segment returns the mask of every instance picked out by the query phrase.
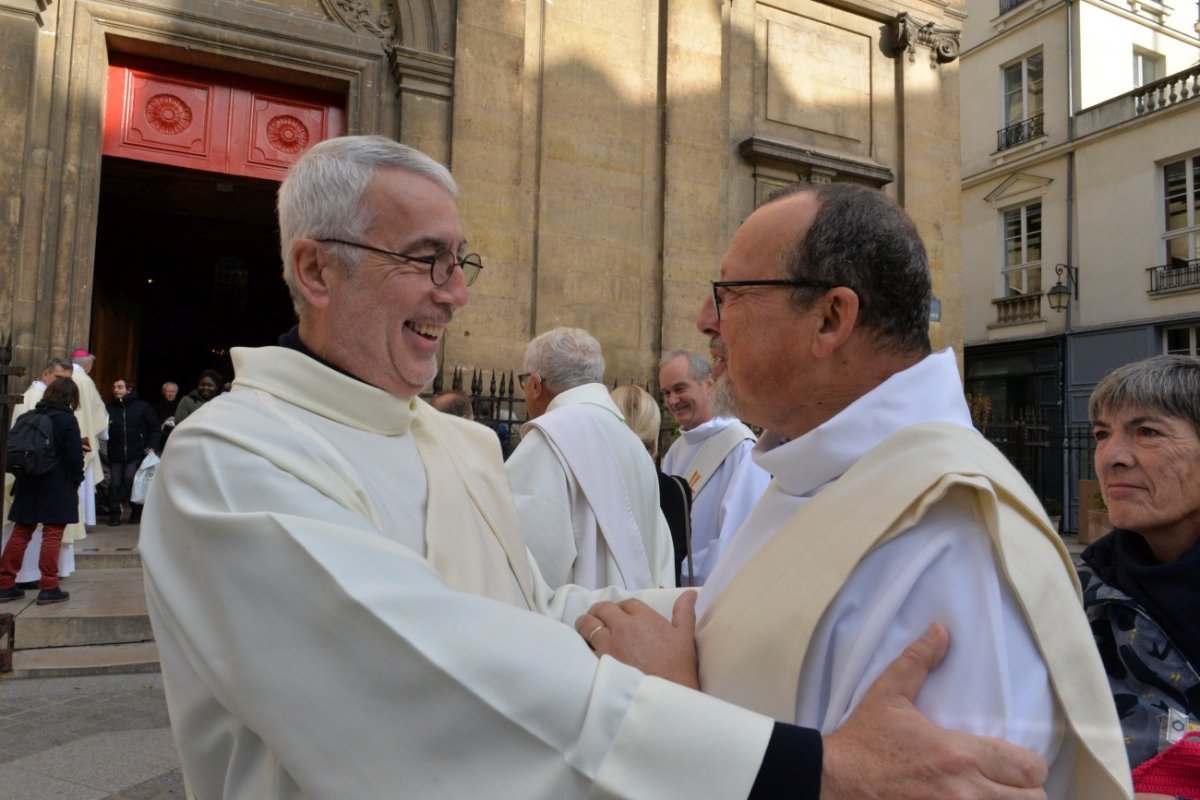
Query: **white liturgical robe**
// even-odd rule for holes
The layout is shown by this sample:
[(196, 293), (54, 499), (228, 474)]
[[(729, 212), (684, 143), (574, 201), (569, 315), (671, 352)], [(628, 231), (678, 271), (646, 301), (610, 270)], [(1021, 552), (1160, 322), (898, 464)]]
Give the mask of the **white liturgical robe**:
[(84, 479), (79, 488), (81, 513), (79, 522), (67, 526), (63, 539), (64, 544), (86, 538), (84, 525), (96, 525), (95, 504), (95, 484), (103, 480), (103, 470), (100, 458), (99, 440), (106, 437), (109, 420), (107, 408), (96, 386), (85, 370), (77, 364), (73, 366), (72, 378), (78, 387), (80, 395), (80, 407), (75, 411), (82, 435), (91, 449), (84, 452)]
[[(930, 719), (946, 727), (1009, 740), (1038, 752), (1051, 765), (1046, 790), (1050, 800), (1122, 797), (1117, 779), (1107, 774), (1103, 793), (1090, 794), (1076, 772), (1081, 746), (1074, 729), (1067, 727), (1044, 659), (1023, 610), (993, 552), (985, 512), (973, 495), (957, 486), (935, 501), (910, 528), (858, 560), (814, 627), (800, 665), (791, 666), (796, 696), (786, 720), (830, 732), (842, 723), (885, 667), (935, 620), (948, 626), (951, 644), (947, 657), (922, 688), (915, 705)], [(755, 675), (726, 669), (724, 680), (706, 674), (706, 668), (722, 671), (711, 649), (731, 651), (758, 669), (770, 669), (767, 657), (748, 655), (746, 645), (723, 646), (720, 629), (736, 630), (744, 599), (766, 584), (760, 568), (779, 561), (776, 536), (813, 537), (797, 551), (815, 565), (814, 584), (780, 579), (770, 583), (789, 587), (792, 602), (801, 608), (825, 588), (816, 584), (833, 579), (822, 554), (829, 548), (820, 537), (836, 535), (821, 525), (800, 530), (789, 520), (823, 491), (853, 490), (849, 503), (885, 493), (888, 480), (860, 487), (839, 483), (840, 477), (892, 435), (923, 423), (942, 422), (974, 434), (952, 351), (946, 349), (893, 376), (823, 424), (791, 442), (765, 432), (754, 454), (756, 462), (775, 477), (759, 504), (748, 517), (702, 591), (697, 610), (703, 690), (749, 705), (737, 685), (753, 686)], [(1076, 669), (1105, 684), (1072, 583), (1069, 557), (1050, 578), (1063, 586), (1064, 617), (1083, 643)], [(1114, 714), (1102, 714), (1093, 728), (1101, 752), (1119, 760), (1122, 749)], [(789, 632), (775, 627), (766, 638), (782, 643)], [(764, 651), (780, 652), (780, 647), (763, 639)], [(1071, 680), (1060, 672), (1054, 680)]]
[[(694, 579), (688, 582), (688, 561), (682, 563), (685, 585), (702, 585), (707, 579), (723, 551), (768, 486), (771, 476), (755, 464), (750, 455), (755, 443), (753, 439), (742, 439), (729, 453), (694, 497), (691, 510), (692, 563), (695, 573)], [(689, 477), (691, 465), (714, 435), (738, 422), (730, 417), (716, 417), (682, 433), (663, 457), (661, 469), (664, 474)]]
[(640, 439), (630, 430), (603, 384), (586, 384), (561, 392), (551, 400), (544, 415), (522, 426), (522, 440), (505, 465), (526, 542), (543, 576), (552, 587), (573, 583), (593, 589), (612, 585), (633, 590), (675, 586), (673, 546), (669, 528), (660, 510), (658, 481), (654, 465)]
[[(190, 798), (642, 798), (745, 797), (754, 780), (772, 729), (772, 720), (644, 675), (609, 658), (597, 660), (573, 628), (522, 608), (527, 604), (569, 621), (607, 593), (570, 589), (550, 594), (522, 545), (495, 435), (482, 426), (439, 413), (420, 400), (397, 398), (287, 348), (234, 349), (234, 388), (197, 411), (172, 434), (170, 456), (159, 466), (144, 513), (140, 540), (148, 606), (161, 656), (168, 708)], [(682, 785), (672, 773), (691, 772)]]

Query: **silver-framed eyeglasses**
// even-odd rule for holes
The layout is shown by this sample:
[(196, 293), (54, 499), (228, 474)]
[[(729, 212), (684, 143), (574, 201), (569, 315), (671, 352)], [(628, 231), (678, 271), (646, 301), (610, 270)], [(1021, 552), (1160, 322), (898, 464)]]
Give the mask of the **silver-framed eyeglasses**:
[(720, 321), (722, 304), (724, 299), (722, 290), (731, 287), (780, 286), (831, 289), (835, 285), (828, 282), (812, 279), (761, 279), (759, 280), (725, 281), (715, 281), (711, 282), (713, 294), (713, 302), (717, 320)]
[(461, 266), (466, 284), (471, 286), (483, 268), (481, 257), (474, 253), (458, 258), (448, 250), (441, 250), (434, 255), (426, 257), (409, 255), (355, 242), (338, 239), (329, 238), (316, 240), (323, 244), (338, 244), (370, 251), (396, 259), (409, 262), (423, 264), (429, 267), (431, 281), (437, 286), (441, 286), (448, 282), (456, 266)]

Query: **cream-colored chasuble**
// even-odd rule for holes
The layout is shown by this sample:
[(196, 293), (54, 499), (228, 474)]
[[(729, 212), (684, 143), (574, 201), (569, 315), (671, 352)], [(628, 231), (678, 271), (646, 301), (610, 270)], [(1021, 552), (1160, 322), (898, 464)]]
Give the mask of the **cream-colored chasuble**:
[[(789, 723), (795, 719), (798, 679), (815, 626), (863, 556), (912, 527), (953, 485), (975, 489), (995, 553), (1043, 655), (1053, 688), (1067, 721), (1082, 745), (1077, 751), (1074, 786), (1078, 800), (1117, 800), (1133, 796), (1119, 727), (1101, 663), (1082, 609), (1078, 580), (1062, 541), (1049, 527), (1030, 488), (1004, 457), (981, 436), (954, 424), (930, 423), (909, 427), (888, 438), (831, 485), (808, 502), (752, 558), (728, 584), (699, 621), (697, 632), (701, 686), (706, 692)], [(822, 531), (822, 536), (801, 536), (800, 530)]]

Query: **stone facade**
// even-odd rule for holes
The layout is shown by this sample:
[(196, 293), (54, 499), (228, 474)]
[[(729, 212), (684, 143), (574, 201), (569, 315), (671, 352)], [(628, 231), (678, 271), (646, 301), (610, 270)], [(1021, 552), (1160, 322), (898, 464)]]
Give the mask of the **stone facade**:
[[(659, 353), (679, 346), (704, 347), (693, 323), (734, 229), (773, 188), (795, 181), (853, 180), (883, 187), (910, 209), (929, 245), (942, 321), (931, 324), (935, 347), (962, 340), (958, 125), (957, 32), (963, 22), (957, 3), (850, 0), (833, 5), (807, 0), (690, 0), (678, 3), (490, 0), (188, 0), (0, 0), (0, 36), (7, 54), (0, 75), (0, 152), (0, 335), (12, 332), (16, 363), (30, 364), (97, 338), (93, 291), (107, 66), (113, 53), (141, 55), (326, 91), (344, 96), (347, 131), (389, 134), (449, 163), (462, 188), (461, 206), (472, 249), (483, 254), (487, 267), (445, 345), (445, 364), (516, 370), (527, 339), (560, 323), (588, 328), (602, 341), (609, 363), (608, 380), (654, 381)], [(118, 366), (127, 372), (139, 369), (134, 356)]]

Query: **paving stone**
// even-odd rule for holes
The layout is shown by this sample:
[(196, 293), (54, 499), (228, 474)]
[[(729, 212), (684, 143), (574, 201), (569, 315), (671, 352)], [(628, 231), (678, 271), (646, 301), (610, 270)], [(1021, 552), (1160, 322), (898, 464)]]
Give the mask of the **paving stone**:
[(0, 685), (6, 713), (0, 714), (0, 800), (163, 800), (184, 797), (181, 772), (170, 731), (160, 675), (114, 675), (7, 681)]

